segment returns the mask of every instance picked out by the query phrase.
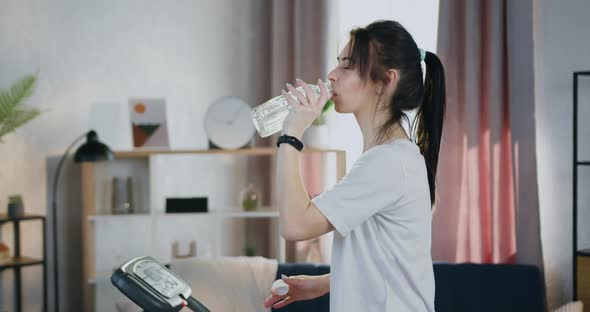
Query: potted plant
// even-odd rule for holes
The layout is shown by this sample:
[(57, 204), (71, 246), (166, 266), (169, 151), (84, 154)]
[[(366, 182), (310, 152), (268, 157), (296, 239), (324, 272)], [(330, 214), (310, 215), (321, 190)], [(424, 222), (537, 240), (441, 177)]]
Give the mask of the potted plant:
[(257, 252), (255, 247), (251, 246), (252, 245), (247, 245), (243, 250), (244, 256), (249, 257), (255, 257)]
[(8, 213), (9, 217), (14, 218), (25, 215), (24, 214), (24, 207), (22, 197), (21, 195), (11, 195), (10, 197), (9, 195), (8, 206)]
[(240, 192), (239, 197), (239, 201), (244, 211), (253, 211), (257, 210), (260, 206), (261, 197), (260, 193), (256, 187), (251, 183), (250, 183)]
[[(31, 96), (35, 87), (36, 80), (36, 76), (32, 75), (28, 75), (16, 82), (7, 90), (0, 90), (0, 144), (3, 136), (14, 131), (18, 128), (24, 125), (42, 113), (38, 109), (25, 109), (25, 100)], [(9, 216), (14, 218), (24, 214), (22, 199), (20, 195), (9, 196), (8, 211)]]
[(28, 75), (16, 82), (7, 90), (0, 90), (0, 143), (3, 136), (14, 131), (18, 128), (24, 125), (42, 113), (36, 109), (26, 109), (25, 106), (26, 105), (25, 100), (31, 96), (34, 90), (36, 81), (36, 76), (32, 75)]
[(329, 134), (328, 130), (328, 126), (326, 123), (326, 116), (330, 109), (334, 104), (332, 100), (328, 100), (323, 107), (319, 117), (315, 119), (311, 125), (307, 128), (303, 135), (302, 140), (306, 147), (317, 148), (326, 148), (329, 140), (328, 136)]

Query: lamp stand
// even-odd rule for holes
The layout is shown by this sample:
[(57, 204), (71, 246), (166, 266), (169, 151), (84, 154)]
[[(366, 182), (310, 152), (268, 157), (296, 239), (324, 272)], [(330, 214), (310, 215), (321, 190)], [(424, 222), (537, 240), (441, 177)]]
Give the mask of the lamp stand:
[(75, 139), (67, 148), (65, 152), (62, 156), (58, 164), (55, 174), (53, 183), (52, 204), (51, 208), (52, 210), (53, 249), (54, 281), (54, 305), (55, 309), (54, 312), (59, 312), (59, 295), (58, 252), (57, 220), (57, 191), (58, 183), (61, 171), (66, 158), (69, 154), (70, 150), (82, 139), (88, 134), (84, 132), (84, 134)]

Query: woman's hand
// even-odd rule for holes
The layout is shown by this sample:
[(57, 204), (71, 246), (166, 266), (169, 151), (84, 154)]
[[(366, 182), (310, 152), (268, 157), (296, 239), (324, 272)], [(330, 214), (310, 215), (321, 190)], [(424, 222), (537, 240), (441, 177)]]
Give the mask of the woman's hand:
[(318, 79), (318, 85), (320, 89), (320, 96), (318, 97), (314, 94), (308, 84), (297, 78), (297, 84), (303, 88), (305, 94), (296, 89), (291, 85), (287, 83), (287, 89), (297, 98), (295, 99), (283, 90), (282, 93), (283, 96), (291, 106), (290, 111), (283, 124), (283, 133), (300, 139), (304, 132), (321, 113), (324, 106), (328, 99), (328, 93), (327, 88), (324, 82)]
[(289, 287), (289, 292), (285, 295), (282, 296), (275, 293), (271, 290), (271, 297), (270, 297), (264, 301), (264, 307), (268, 308), (272, 307), (276, 309), (281, 308), (293, 302), (313, 299), (324, 295), (329, 292), (330, 274), (318, 276), (311, 276), (303, 275), (287, 277), (283, 275), (282, 279)]

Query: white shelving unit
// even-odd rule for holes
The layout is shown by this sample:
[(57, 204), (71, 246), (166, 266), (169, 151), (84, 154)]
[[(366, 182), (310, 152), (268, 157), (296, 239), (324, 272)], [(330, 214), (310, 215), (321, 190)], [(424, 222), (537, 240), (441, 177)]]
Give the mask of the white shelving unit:
[[(198, 257), (238, 256), (243, 254), (244, 247), (253, 244), (259, 251), (258, 255), (285, 261), (285, 242), (280, 236), (278, 221), (279, 214), (276, 207), (262, 207), (256, 211), (244, 211), (236, 204), (238, 191), (249, 182), (247, 163), (248, 157), (267, 157), (272, 163), (277, 150), (273, 148), (255, 148), (236, 150), (140, 150), (115, 152), (116, 160), (106, 163), (82, 163), (83, 231), (82, 235), (84, 252), (83, 258), (84, 292), (84, 311), (114, 311), (113, 303), (122, 297), (110, 283), (111, 271), (130, 258), (143, 255), (150, 255), (165, 263), (172, 259), (171, 245), (178, 241), (180, 254), (186, 253), (191, 240), (196, 242)], [(114, 215), (110, 213), (110, 193), (111, 179), (116, 176), (132, 176), (134, 214)], [(209, 213), (187, 213), (165, 214), (165, 197), (194, 197), (207, 196)], [(340, 150), (327, 150), (305, 149), (304, 153), (318, 153), (334, 158), (324, 161), (333, 165), (334, 183), (345, 175), (345, 152)], [(256, 228), (254, 233), (247, 229)]]

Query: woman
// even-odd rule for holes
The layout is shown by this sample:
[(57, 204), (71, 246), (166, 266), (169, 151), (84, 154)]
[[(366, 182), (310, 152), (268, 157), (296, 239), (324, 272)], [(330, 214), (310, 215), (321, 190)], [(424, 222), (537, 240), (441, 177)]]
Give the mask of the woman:
[[(431, 254), (431, 210), (435, 201), (435, 180), (445, 106), (445, 89), (443, 68), (436, 55), (419, 49), (411, 36), (399, 23), (391, 21), (378, 21), (350, 32), (350, 40), (338, 57), (338, 66), (327, 75), (333, 90), (332, 100), (338, 113), (353, 113), (363, 134), (363, 153), (346, 176), (331, 189), (311, 200), (306, 193), (299, 172), (298, 161), (301, 137), (304, 131), (320, 113), (328, 95), (324, 83), (319, 81), (321, 92), (319, 97), (315, 97), (305, 82), (298, 80), (298, 84), (305, 89), (305, 95), (287, 84), (288, 89), (297, 95), (297, 100), (287, 97), (293, 107), (283, 125), (282, 136), (278, 140), (279, 149), (277, 163), (277, 190), (280, 215), (281, 235), (288, 240), (307, 240), (335, 230), (331, 269), (331, 274), (323, 276), (297, 276), (283, 279), (291, 288), (286, 296), (274, 294), (264, 302), (265, 307), (281, 308), (295, 301), (315, 298), (330, 292), (330, 311), (434, 311), (435, 288)], [(417, 138), (409, 137), (401, 125), (402, 118), (409, 123), (409, 119), (404, 112), (416, 109), (417, 113), (412, 126), (418, 123)], [(424, 83), (421, 63), (422, 59), (427, 66)]]

